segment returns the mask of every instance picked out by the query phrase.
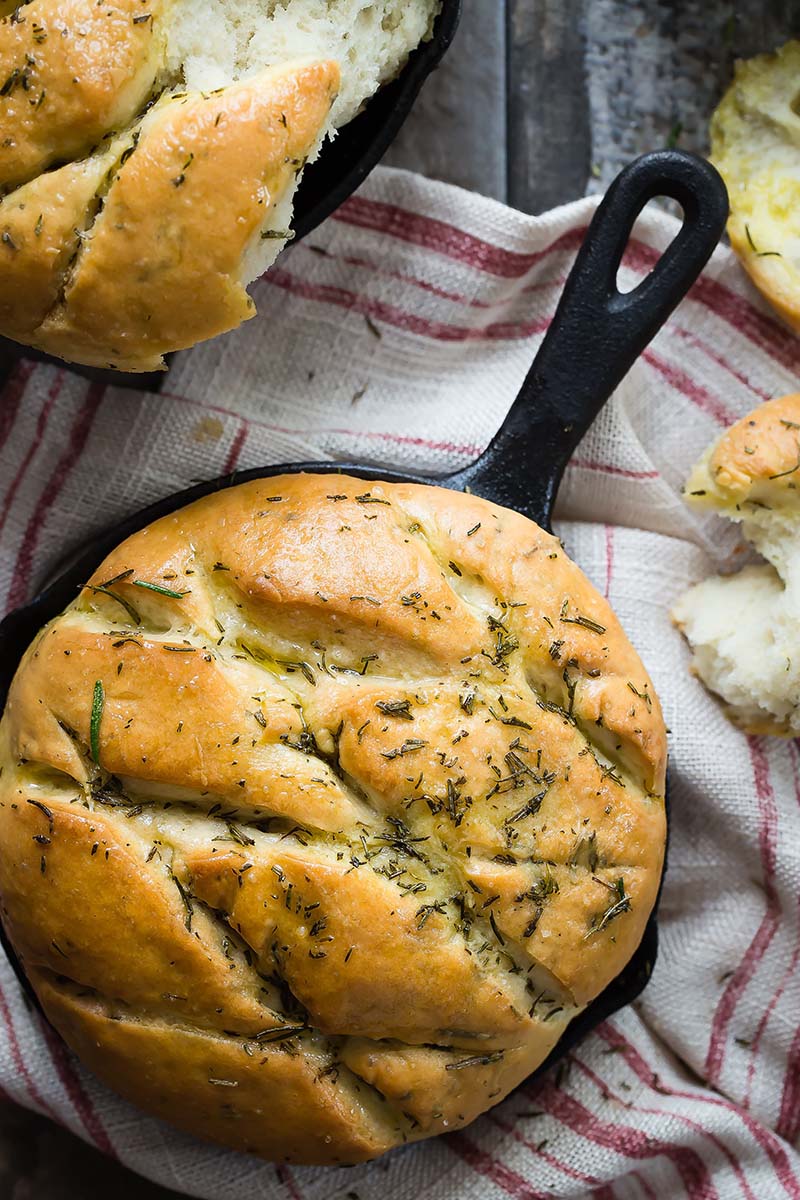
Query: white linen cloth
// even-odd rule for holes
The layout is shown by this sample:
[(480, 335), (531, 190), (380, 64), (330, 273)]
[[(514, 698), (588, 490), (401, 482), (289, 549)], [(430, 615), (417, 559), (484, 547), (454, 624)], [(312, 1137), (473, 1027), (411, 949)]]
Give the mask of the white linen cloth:
[[(669, 606), (689, 583), (737, 561), (736, 534), (686, 511), (678, 492), (692, 462), (721, 430), (761, 400), (796, 389), (800, 346), (758, 299), (729, 251), (720, 248), (702, 279), (633, 371), (575, 454), (560, 494), (557, 528), (569, 550), (614, 606), (657, 682), (672, 735), (672, 845), (661, 911), (661, 951), (654, 978), (639, 1002), (601, 1027), (570, 1056), (566, 1070), (520, 1090), (467, 1130), (354, 1169), (278, 1168), (197, 1142), (137, 1112), (93, 1079), (27, 1005), (9, 964), (0, 960), (0, 1084), (9, 1097), (52, 1117), (138, 1172), (171, 1188), (210, 1200), (528, 1200), (556, 1197), (800, 1200), (800, 756), (796, 742), (749, 738), (733, 728), (687, 669), (688, 653), (669, 619)], [(596, 202), (583, 200), (536, 219), (450, 187), (384, 168), (309, 240), (293, 248), (255, 289), (260, 315), (240, 331), (177, 357), (160, 395), (103, 387), (57, 367), (20, 363), (0, 400), (0, 612), (25, 601), (67, 550), (136, 509), (198, 479), (260, 464), (339, 457), (442, 474), (473, 459), (496, 432), (533, 358)], [(637, 226), (624, 273), (629, 286), (644, 274), (678, 228), (672, 218), (649, 208)]]

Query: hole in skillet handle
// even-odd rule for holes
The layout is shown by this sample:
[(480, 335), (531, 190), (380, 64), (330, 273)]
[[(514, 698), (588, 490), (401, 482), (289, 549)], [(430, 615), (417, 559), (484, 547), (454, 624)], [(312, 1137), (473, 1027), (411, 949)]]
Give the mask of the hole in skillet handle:
[[(569, 458), (608, 399), (700, 275), (723, 234), (729, 211), (728, 195), (721, 177), (711, 164), (683, 151), (665, 150), (644, 155), (623, 170), (601, 201), (571, 272), (552, 323), (518, 397), (495, 439), (478, 462), (444, 481), (521, 512), (549, 529), (557, 490)], [(617, 275), (636, 220), (648, 202), (662, 196), (676, 200), (684, 210), (681, 229), (648, 276), (631, 292), (619, 292)]]

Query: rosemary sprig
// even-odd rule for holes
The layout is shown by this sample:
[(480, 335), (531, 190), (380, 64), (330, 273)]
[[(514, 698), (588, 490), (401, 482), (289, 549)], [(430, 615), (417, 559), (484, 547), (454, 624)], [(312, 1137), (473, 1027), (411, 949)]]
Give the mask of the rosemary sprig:
[(90, 741), (91, 755), (94, 762), (99, 765), (100, 759), (100, 744), (99, 740), (100, 726), (104, 707), (105, 697), (102, 681), (97, 680), (94, 685), (90, 722)]
[(141, 617), (133, 605), (126, 599), (110, 589), (109, 585), (100, 585), (84, 584), (83, 588), (109, 597), (114, 600), (123, 607), (134, 624), (138, 626), (142, 624)]
[(156, 584), (146, 581), (137, 579), (132, 581), (134, 586), (144, 589), (146, 589), (167, 597), (181, 599), (190, 594), (190, 591), (181, 592)]

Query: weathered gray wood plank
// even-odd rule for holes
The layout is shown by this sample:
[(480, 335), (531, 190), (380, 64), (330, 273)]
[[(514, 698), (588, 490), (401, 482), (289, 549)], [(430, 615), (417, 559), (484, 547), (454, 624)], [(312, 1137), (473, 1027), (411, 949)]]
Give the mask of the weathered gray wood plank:
[(386, 160), (389, 165), (405, 167), (503, 200), (507, 199), (506, 134), (507, 111), (506, 50), (506, 25), (504, 0), (465, 0), (462, 21), (453, 46), (444, 63), (426, 84), (417, 105)]
[(522, 210), (537, 213), (583, 194), (590, 171), (591, 137), (585, 68), (583, 20), (585, 4), (591, 7), (593, 0), (509, 0), (509, 202)]
[[(795, 0), (750, 0), (738, 3), (721, 0), (589, 0), (585, 15), (586, 53), (592, 135), (593, 191), (604, 188), (628, 160), (643, 152), (672, 143), (702, 154), (707, 152), (709, 118), (732, 78), (735, 59), (773, 49), (800, 32), (800, 4)], [(538, 0), (519, 0), (529, 6)]]

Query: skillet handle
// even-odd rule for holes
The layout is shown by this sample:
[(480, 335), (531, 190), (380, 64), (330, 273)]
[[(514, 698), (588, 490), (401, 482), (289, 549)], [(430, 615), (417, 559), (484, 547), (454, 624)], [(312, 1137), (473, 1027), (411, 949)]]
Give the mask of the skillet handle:
[[(724, 183), (712, 164), (682, 151), (666, 150), (643, 155), (622, 171), (599, 206), (567, 282), (555, 316), (518, 397), (495, 439), (476, 463), (444, 481), (450, 486), (470, 489), (484, 497), (521, 512), (547, 528), (549, 524), (557, 490), (569, 458), (607, 400), (702, 272), (722, 235), (728, 215), (728, 197)], [(617, 289), (617, 274), (636, 219), (649, 201), (658, 196), (672, 197), (683, 207), (683, 227), (650, 273), (630, 294)]]

